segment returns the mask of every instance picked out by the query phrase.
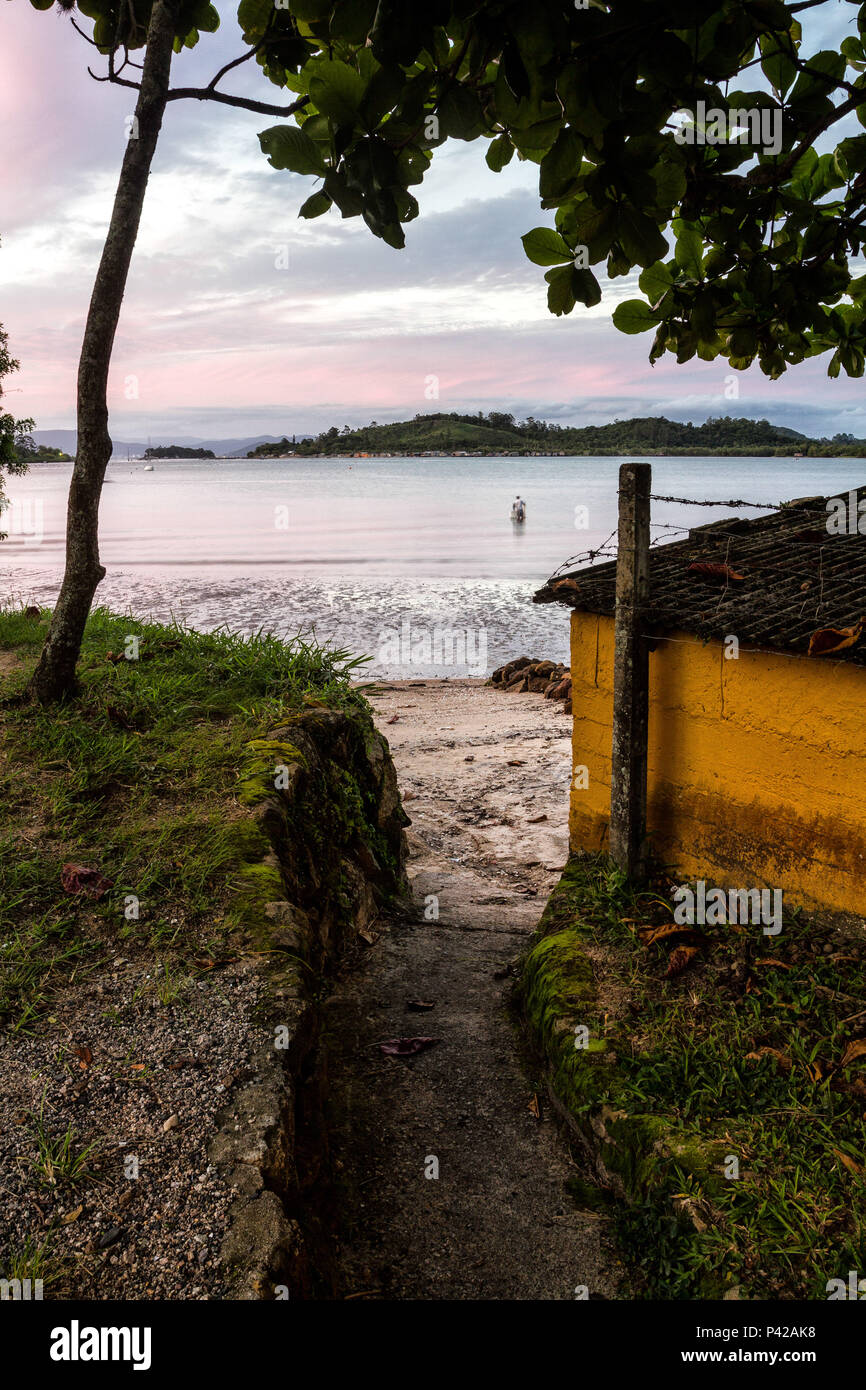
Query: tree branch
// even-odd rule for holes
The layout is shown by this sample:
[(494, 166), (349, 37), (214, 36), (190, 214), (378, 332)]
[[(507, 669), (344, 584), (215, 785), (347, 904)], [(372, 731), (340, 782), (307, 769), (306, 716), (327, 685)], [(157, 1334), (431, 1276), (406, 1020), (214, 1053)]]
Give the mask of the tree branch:
[(308, 104), (310, 99), (307, 95), (288, 106), (277, 106), (247, 98), (224, 94), (209, 87), (204, 89), (184, 88), (171, 90), (168, 94), (167, 101), (184, 99), (209, 100), (262, 114), (283, 117), (291, 116)]
[(246, 53), (228, 63), (218, 71), (208, 85), (207, 90), (214, 89), (221, 78), (229, 71), (245, 62), (256, 54), (266, 41), (264, 39)]

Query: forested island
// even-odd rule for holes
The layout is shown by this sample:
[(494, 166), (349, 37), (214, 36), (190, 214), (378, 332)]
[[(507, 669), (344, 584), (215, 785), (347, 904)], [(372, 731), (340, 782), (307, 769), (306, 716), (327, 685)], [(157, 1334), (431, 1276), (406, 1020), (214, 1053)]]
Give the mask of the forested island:
[(339, 429), (335, 426), (317, 436), (259, 445), (247, 455), (251, 458), (374, 455), (421, 456), (426, 455), (525, 456), (538, 455), (591, 456), (670, 455), (866, 457), (866, 441), (845, 433), (829, 439), (812, 439), (799, 432), (761, 420), (727, 417), (709, 418), (703, 425), (683, 424), (659, 416), (622, 420), (601, 426), (565, 426), (529, 417), (522, 422), (503, 412), (472, 415), (453, 413), (417, 415), (410, 421)]
[(216, 456), (213, 451), (202, 448), (193, 448), (174, 445), (168, 446), (150, 447), (145, 450), (143, 457), (147, 459), (180, 459), (184, 458), (199, 459), (214, 459)]
[(25, 463), (64, 462), (72, 462), (71, 457), (59, 448), (43, 445), (37, 445), (30, 435), (26, 435), (17, 441), (16, 450), (16, 455), (18, 462)]

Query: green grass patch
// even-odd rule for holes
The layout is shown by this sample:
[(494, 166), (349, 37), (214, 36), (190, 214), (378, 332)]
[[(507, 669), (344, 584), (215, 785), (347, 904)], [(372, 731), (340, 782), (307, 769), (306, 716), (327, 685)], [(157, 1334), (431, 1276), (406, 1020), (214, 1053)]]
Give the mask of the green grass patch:
[[(0, 612), (0, 651), (15, 653), (19, 662), (0, 677), (0, 1026), (21, 1032), (35, 1027), (58, 983), (98, 966), (108, 943), (155, 952), (163, 968), (156, 993), (167, 1002), (182, 994), (183, 958), (217, 953), (242, 919), (250, 898), (249, 870), (270, 848), (244, 805), (242, 777), (250, 775), (250, 743), (311, 704), (366, 711), (366, 703), (349, 685), (360, 663), (344, 652), (326, 650), (301, 638), (286, 643), (264, 632), (245, 638), (224, 630), (206, 634), (144, 622), (96, 608), (88, 621), (79, 668), (80, 692), (75, 701), (45, 709), (24, 699), (24, 690), (45, 635), (49, 614), (29, 618), (21, 610)], [(112, 886), (99, 901), (63, 892), (60, 870), (68, 863), (82, 864), (111, 880)]]
[(672, 883), (662, 874), (637, 893), (599, 856), (571, 860), (545, 911), (519, 983), (519, 1001), (557, 1094), (593, 1144), (621, 1196), (616, 1222), (626, 1254), (647, 1296), (668, 1299), (719, 1297), (736, 1285), (742, 1297), (825, 1298), (827, 1280), (866, 1269), (866, 1057), (853, 1045), (866, 1036), (866, 947), (861, 936), (797, 911), (786, 913), (780, 934), (764, 935), (760, 924), (708, 926), (655, 937), (673, 922)]

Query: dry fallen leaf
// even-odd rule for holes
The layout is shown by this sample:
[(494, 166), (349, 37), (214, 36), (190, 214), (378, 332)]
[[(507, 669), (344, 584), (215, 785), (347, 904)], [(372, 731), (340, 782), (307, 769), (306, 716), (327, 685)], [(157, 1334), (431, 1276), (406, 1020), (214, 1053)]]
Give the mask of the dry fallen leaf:
[(864, 1171), (863, 1166), (855, 1161), (853, 1158), (838, 1149), (834, 1148), (833, 1151), (846, 1168), (856, 1176), (862, 1176)]
[(685, 943), (703, 943), (705, 939), (702, 933), (689, 926), (673, 923), (652, 929), (644, 944), (648, 946), (676, 937), (682, 937)]
[(400, 1057), (407, 1056), (412, 1056), (435, 1045), (440, 1039), (432, 1037), (409, 1037), (388, 1040), (377, 1045), (383, 1055)]
[(76, 1221), (83, 1211), (83, 1205), (79, 1205), (72, 1211), (64, 1215), (61, 1219), (61, 1225), (66, 1225)]
[(851, 1042), (847, 1047), (841, 1060), (841, 1066), (844, 1068), (852, 1062), (861, 1057), (866, 1056), (866, 1039), (859, 1039)]
[(783, 1072), (787, 1072), (791, 1071), (792, 1064), (790, 1058), (776, 1048), (765, 1046), (747, 1054), (745, 1060), (750, 1061), (759, 1061), (766, 1057), (772, 1057)]
[(77, 1047), (72, 1048), (73, 1053), (79, 1060), (79, 1065), (81, 1069), (85, 1069), (89, 1067), (92, 1061), (92, 1053), (89, 1047)]
[(762, 958), (754, 962), (756, 966), (769, 966), (785, 970), (790, 970), (792, 966), (776, 958)]
[(540, 1109), (537, 1093), (534, 1093), (528, 1105), (529, 1110), (536, 1120), (541, 1120)]
[(113, 885), (113, 881), (103, 876), (95, 869), (76, 863), (66, 863), (61, 870), (61, 885), (65, 893), (72, 895), (82, 894), (95, 900), (100, 900)]
[(734, 571), (731, 567), (724, 563), (714, 562), (697, 562), (690, 564), (687, 572), (710, 578), (737, 581), (743, 581), (745, 576)]
[(866, 625), (866, 619), (861, 618), (858, 623), (851, 627), (843, 628), (825, 628), (815, 631), (810, 638), (808, 656), (819, 656), (826, 655), (843, 650), (856, 644), (859, 640)]
[(693, 960), (699, 953), (699, 948), (694, 946), (677, 946), (670, 955), (667, 969), (665, 973), (665, 978), (672, 978), (684, 972), (691, 964)]

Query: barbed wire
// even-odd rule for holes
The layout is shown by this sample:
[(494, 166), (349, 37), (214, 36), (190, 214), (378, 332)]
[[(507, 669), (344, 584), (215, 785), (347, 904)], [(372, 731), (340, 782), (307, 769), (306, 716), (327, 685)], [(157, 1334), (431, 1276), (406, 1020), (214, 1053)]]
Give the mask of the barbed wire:
[[(762, 503), (740, 499), (716, 500), (703, 500), (666, 495), (650, 494), (650, 501), (673, 503), (683, 505), (709, 507), (748, 508), (775, 512), (781, 510), (782, 503)], [(617, 545), (610, 545), (618, 533), (618, 527), (598, 546), (569, 557), (553, 572), (548, 582), (555, 579), (569, 567), (590, 567), (597, 559), (612, 560), (617, 559)], [(688, 537), (692, 528), (671, 523), (650, 522), (651, 527), (662, 531), (679, 533)], [(651, 547), (656, 547), (667, 538), (660, 535), (651, 540)]]
[(780, 503), (771, 504), (754, 502), (741, 499), (733, 499), (714, 501), (702, 500), (672, 496), (650, 494), (650, 500), (696, 506), (715, 507), (747, 507), (759, 510), (778, 511), (781, 507)]

